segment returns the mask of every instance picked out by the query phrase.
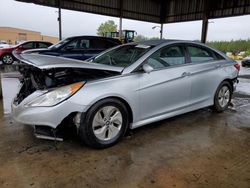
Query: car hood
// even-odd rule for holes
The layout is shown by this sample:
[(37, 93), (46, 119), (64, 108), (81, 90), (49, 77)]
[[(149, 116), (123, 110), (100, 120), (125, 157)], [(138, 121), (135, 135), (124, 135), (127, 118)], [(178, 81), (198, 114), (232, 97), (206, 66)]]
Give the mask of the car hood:
[(93, 63), (85, 61), (78, 60), (66, 58), (52, 56), (36, 54), (27, 54), (23, 53), (21, 54), (14, 54), (17, 59), (24, 63), (31, 65), (40, 69), (62, 68), (76, 68), (91, 69), (104, 70), (118, 72), (122, 72), (124, 68), (107, 65)]
[(0, 48), (0, 50), (10, 51), (16, 49), (16, 47), (2, 47), (4, 48)]
[(7, 44), (0, 44), (0, 48), (11, 48), (11, 46)]

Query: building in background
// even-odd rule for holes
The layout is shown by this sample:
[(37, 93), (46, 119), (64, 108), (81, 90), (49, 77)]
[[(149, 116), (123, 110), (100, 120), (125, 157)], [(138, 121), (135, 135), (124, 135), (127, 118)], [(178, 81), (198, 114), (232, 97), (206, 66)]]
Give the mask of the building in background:
[(23, 41), (36, 40), (46, 41), (48, 42), (55, 43), (59, 41), (60, 40), (56, 37), (42, 35), (41, 32), (39, 32), (28, 30), (16, 28), (8, 27), (0, 27), (0, 41), (5, 41), (9, 44), (17, 44)]

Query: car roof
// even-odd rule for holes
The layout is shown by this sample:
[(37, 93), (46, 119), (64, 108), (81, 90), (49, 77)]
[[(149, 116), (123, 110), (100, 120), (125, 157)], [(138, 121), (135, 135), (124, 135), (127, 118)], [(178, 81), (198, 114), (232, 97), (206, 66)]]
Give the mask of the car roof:
[(20, 45), (30, 42), (37, 42), (44, 43), (53, 44), (53, 43), (46, 41), (40, 41), (36, 40), (38, 41), (34, 40), (30, 40), (28, 41), (24, 41), (18, 44), (19, 45)]
[(178, 43), (182, 42), (184, 43), (195, 44), (203, 46), (208, 46), (198, 41), (187, 40), (171, 39), (155, 39), (153, 40), (149, 40), (137, 42), (129, 43), (127, 44), (139, 44), (153, 46), (157, 46), (163, 44), (173, 43), (178, 42)]
[(30, 40), (26, 41), (23, 42), (38, 42), (49, 43), (51, 42), (45, 41), (33, 40)]
[[(175, 42), (186, 42), (188, 41), (173, 39), (157, 39), (153, 40), (149, 40), (137, 42), (134, 43), (139, 44), (152, 46), (156, 46), (166, 43), (164, 44)], [(189, 40), (188, 42), (190, 42)]]
[(111, 40), (117, 42), (121, 42), (119, 40), (114, 38), (108, 37), (96, 36), (85, 35), (81, 36), (76, 36), (68, 37), (68, 39), (84, 38), (101, 39), (108, 40)]

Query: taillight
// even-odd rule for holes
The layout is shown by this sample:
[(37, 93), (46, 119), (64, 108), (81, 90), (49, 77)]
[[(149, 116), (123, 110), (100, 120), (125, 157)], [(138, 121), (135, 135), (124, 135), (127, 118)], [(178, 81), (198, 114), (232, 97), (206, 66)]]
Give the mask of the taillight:
[(236, 63), (238, 64), (234, 64), (234, 66), (239, 72), (240, 70), (240, 64)]

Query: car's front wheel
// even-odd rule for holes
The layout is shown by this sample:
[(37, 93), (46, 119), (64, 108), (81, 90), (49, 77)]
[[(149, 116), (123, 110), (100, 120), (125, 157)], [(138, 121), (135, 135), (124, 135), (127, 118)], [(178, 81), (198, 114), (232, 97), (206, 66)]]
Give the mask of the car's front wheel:
[(13, 63), (14, 61), (14, 57), (10, 54), (5, 54), (4, 56), (3, 54), (1, 61), (2, 59), (3, 64), (9, 64), (9, 65)]
[(82, 116), (81, 120), (81, 124), (79, 128), (79, 135), (81, 140), (88, 146), (95, 148), (104, 148), (109, 147), (115, 144), (123, 137), (128, 126), (128, 112), (125, 105), (121, 101), (112, 98), (108, 98), (100, 101), (93, 105), (87, 113), (85, 117)]
[(217, 89), (214, 99), (214, 109), (218, 112), (222, 112), (227, 109), (230, 103), (232, 95), (232, 88), (230, 84), (226, 81), (225, 81), (221, 83)]

